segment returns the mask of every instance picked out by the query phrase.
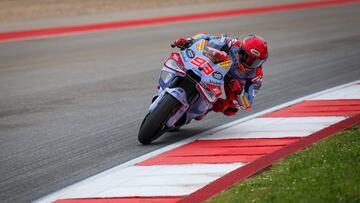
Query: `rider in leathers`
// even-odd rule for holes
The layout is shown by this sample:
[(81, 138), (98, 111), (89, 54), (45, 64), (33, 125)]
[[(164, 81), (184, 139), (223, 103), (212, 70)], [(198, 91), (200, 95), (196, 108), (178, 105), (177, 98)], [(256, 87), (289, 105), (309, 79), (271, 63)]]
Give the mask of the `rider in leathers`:
[[(212, 110), (215, 112), (223, 112), (226, 116), (231, 116), (236, 114), (239, 108), (239, 107), (246, 110), (250, 109), (254, 101), (255, 95), (261, 86), (263, 78), (262, 64), (265, 62), (268, 56), (267, 45), (266, 41), (262, 38), (256, 35), (251, 35), (241, 41), (236, 38), (227, 37), (226, 34), (221, 35), (220, 37), (204, 33), (200, 33), (190, 38), (181, 38), (175, 41), (174, 45), (181, 48), (189, 48), (193, 43), (203, 39), (208, 40), (208, 46), (209, 46), (218, 50), (217, 59), (224, 60), (230, 59), (232, 62), (229, 72), (226, 74), (225, 79), (224, 87), (226, 95), (226, 99), (219, 98), (214, 105)], [(198, 120), (202, 119), (202, 117), (196, 119)]]

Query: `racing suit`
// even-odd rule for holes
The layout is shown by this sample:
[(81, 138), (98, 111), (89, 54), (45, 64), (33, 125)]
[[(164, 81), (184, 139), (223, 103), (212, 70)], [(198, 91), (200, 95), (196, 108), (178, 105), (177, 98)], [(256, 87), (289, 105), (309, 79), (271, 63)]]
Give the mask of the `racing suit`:
[(216, 49), (225, 52), (231, 60), (232, 64), (228, 73), (226, 74), (225, 79), (224, 87), (226, 96), (226, 100), (219, 98), (212, 109), (215, 112), (222, 112), (226, 115), (230, 116), (235, 115), (239, 107), (246, 110), (250, 109), (254, 101), (255, 96), (257, 92), (261, 86), (263, 78), (263, 74), (262, 67), (252, 68), (254, 69), (248, 69), (240, 63), (239, 58), (239, 50), (241, 45), (241, 41), (236, 38), (231, 38), (226, 36), (226, 34), (222, 34), (220, 37), (204, 33), (200, 33), (186, 40), (189, 40), (189, 45), (200, 40), (204, 39), (209, 41), (208, 46)]

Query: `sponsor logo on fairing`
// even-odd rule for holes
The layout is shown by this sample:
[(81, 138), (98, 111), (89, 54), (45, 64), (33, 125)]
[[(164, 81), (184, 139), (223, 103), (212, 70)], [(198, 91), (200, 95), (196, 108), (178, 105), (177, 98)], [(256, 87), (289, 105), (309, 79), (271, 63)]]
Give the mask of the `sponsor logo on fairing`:
[(232, 64), (232, 61), (231, 60), (227, 60), (227, 61), (222, 62), (218, 64), (222, 69), (226, 71), (229, 70)]
[(220, 96), (222, 93), (219, 87), (216, 87), (211, 90), (216, 94), (214, 95)]
[(222, 80), (223, 79), (223, 75), (218, 71), (216, 71), (212, 73), (213, 78), (217, 79), (218, 80)]
[(210, 78), (209, 82), (216, 85), (221, 85), (222, 83), (220, 81), (211, 79)]
[(200, 51), (204, 51), (205, 43), (206, 40), (200, 40), (202, 41), (198, 41), (200, 42), (196, 44), (196, 49)]
[(174, 60), (175, 59), (176, 61), (180, 61), (178, 60), (180, 59), (178, 54), (171, 54), (171, 58), (172, 56)]
[(183, 51), (180, 52), (180, 53), (182, 57), (182, 59), (186, 62), (188, 62), (188, 60), (187, 60)]
[(186, 55), (190, 58), (194, 58), (195, 56), (195, 54), (193, 50), (189, 49), (186, 50)]

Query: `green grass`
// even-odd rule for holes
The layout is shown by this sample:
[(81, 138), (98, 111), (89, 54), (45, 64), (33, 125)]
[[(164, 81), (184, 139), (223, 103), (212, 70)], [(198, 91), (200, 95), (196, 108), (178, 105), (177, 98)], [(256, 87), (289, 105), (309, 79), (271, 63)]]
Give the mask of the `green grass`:
[(324, 202), (360, 202), (360, 125), (337, 134), (306, 149), (292, 155), (278, 162), (264, 171), (242, 182), (236, 184), (208, 201), (209, 203), (226, 202), (317, 202), (315, 203)]

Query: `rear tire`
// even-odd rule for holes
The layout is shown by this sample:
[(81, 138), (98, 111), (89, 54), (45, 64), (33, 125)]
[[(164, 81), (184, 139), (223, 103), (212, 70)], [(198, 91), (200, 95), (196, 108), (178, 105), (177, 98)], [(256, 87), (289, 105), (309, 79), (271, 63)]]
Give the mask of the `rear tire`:
[(163, 98), (161, 100), (156, 108), (151, 112), (146, 115), (140, 127), (138, 135), (138, 139), (141, 144), (145, 145), (149, 144), (153, 141), (161, 136), (166, 130), (166, 124), (168, 120), (177, 108), (177, 107), (181, 105), (181, 103), (172, 96), (169, 94), (165, 94)]

